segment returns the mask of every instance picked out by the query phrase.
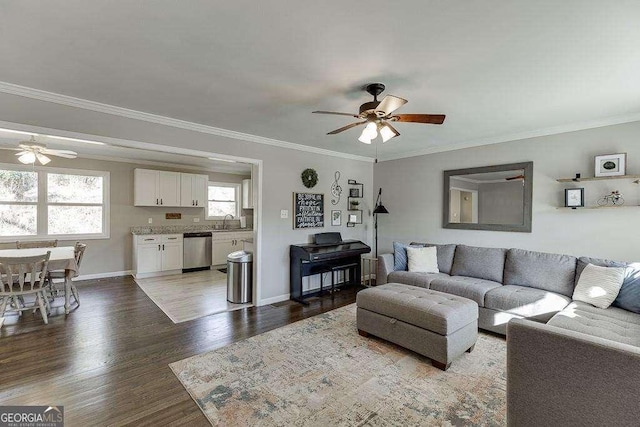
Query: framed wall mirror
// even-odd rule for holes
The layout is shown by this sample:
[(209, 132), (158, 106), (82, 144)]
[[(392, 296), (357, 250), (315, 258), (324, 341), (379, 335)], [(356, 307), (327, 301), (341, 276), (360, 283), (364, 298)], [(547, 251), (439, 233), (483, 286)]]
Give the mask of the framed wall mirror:
[(533, 162), (526, 162), (491, 166), (444, 171), (443, 228), (521, 232), (531, 232), (532, 226), (532, 196)]

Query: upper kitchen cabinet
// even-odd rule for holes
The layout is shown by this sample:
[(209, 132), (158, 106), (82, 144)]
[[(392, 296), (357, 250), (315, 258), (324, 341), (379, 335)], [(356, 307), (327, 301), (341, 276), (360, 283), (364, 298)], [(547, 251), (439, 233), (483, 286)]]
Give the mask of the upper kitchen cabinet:
[(242, 209), (254, 209), (253, 194), (253, 188), (251, 179), (244, 179), (242, 182)]
[(181, 182), (180, 173), (154, 170), (138, 169), (134, 169), (134, 206), (160, 206), (175, 207), (180, 206), (180, 192)]
[(207, 193), (208, 175), (201, 175), (181, 173), (180, 176), (181, 184), (180, 189), (180, 199), (181, 201), (180, 206), (187, 207), (206, 207), (207, 197)]

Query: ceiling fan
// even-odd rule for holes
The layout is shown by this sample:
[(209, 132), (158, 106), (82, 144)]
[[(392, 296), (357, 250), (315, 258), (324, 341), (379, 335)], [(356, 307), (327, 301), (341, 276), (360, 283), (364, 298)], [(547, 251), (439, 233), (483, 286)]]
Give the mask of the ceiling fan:
[(51, 160), (47, 155), (71, 159), (74, 159), (78, 156), (76, 152), (68, 150), (49, 149), (43, 144), (37, 143), (34, 136), (32, 136), (30, 141), (21, 141), (18, 146), (18, 152), (16, 155), (21, 163), (26, 164), (35, 164), (36, 160), (42, 165), (48, 164)]
[(373, 96), (374, 100), (361, 105), (359, 109), (359, 114), (346, 113), (326, 111), (313, 111), (313, 113), (321, 114), (340, 115), (353, 117), (361, 119), (362, 121), (350, 124), (330, 132), (327, 135), (334, 135), (355, 127), (367, 124), (358, 140), (366, 144), (371, 144), (372, 140), (376, 138), (379, 132), (384, 143), (400, 134), (389, 122), (409, 122), (427, 124), (442, 124), (445, 119), (445, 115), (439, 114), (392, 114), (409, 101), (392, 95), (386, 95), (380, 102), (376, 98), (385, 90), (385, 85), (381, 83), (371, 83), (364, 88), (366, 92)]

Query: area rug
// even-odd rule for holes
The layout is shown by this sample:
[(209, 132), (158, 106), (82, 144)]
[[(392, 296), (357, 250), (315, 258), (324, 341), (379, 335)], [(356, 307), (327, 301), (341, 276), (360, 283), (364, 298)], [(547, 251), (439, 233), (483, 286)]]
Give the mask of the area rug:
[(227, 301), (227, 275), (215, 270), (206, 270), (181, 274), (140, 279), (135, 279), (136, 283), (159, 308), (176, 324), (219, 313), (236, 310), (251, 306), (253, 304), (232, 304)]
[(174, 363), (170, 367), (213, 425), (295, 425), (299, 426), (424, 425), (506, 425), (506, 344), (503, 338), (480, 333), (474, 352), (464, 354), (445, 372), (433, 367), (429, 359), (376, 338), (363, 338), (357, 334), (355, 313), (357, 307), (353, 304), (199, 355)]

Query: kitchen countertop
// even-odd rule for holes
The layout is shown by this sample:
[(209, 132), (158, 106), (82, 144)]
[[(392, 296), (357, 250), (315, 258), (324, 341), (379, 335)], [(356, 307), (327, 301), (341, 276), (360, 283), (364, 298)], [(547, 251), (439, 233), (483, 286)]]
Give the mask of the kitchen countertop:
[(215, 233), (224, 232), (253, 232), (252, 228), (217, 229), (212, 226), (204, 225), (174, 225), (172, 226), (147, 226), (131, 227), (131, 233), (134, 235), (144, 235), (167, 234), (180, 234), (190, 232), (211, 232)]

